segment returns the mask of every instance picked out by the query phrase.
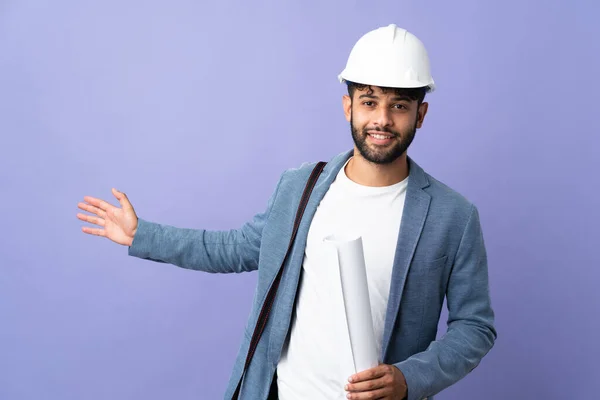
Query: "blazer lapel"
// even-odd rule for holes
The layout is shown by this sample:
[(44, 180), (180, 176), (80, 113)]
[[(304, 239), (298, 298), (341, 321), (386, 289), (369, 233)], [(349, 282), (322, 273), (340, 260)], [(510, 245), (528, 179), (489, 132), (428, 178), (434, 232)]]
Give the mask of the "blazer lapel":
[[(350, 158), (354, 151), (350, 151), (338, 155), (329, 162), (326, 165), (316, 183), (310, 198), (308, 202), (299, 228), (296, 240), (297, 244), (298, 252), (303, 257), (309, 229), (313, 218), (319, 205), (344, 164)], [(300, 198), (300, 194), (296, 197)]]
[(425, 222), (431, 200), (430, 195), (423, 190), (429, 183), (426, 174), (409, 156), (409, 177), (403, 213), (397, 243), (390, 287), (384, 330), (381, 360), (384, 360), (391, 337), (391, 333), (396, 322), (404, 287), (410, 264)]
[[(273, 335), (269, 343), (268, 354), (275, 363), (280, 354), (283, 343), (288, 330), (296, 296), (301, 273), (307, 239), (312, 220), (321, 201), (344, 164), (353, 153), (353, 150), (336, 156), (326, 165), (316, 183), (303, 215), (287, 266), (283, 273), (281, 284), (279, 291), (290, 295), (286, 296), (277, 295), (279, 299), (276, 303), (274, 313), (282, 316), (273, 320), (273, 327), (278, 330), (279, 335)], [(298, 193), (296, 197), (299, 201), (305, 181), (302, 181), (302, 185), (298, 185)], [(285, 255), (284, 246), (281, 246), (281, 262)], [(296, 202), (294, 209), (298, 207)], [(276, 270), (272, 272), (275, 276)]]

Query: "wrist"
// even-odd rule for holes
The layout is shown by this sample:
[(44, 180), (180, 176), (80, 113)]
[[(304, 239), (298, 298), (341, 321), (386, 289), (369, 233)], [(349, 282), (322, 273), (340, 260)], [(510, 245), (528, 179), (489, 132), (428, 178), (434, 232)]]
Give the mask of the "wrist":
[(137, 228), (133, 230), (133, 232), (129, 235), (127, 235), (127, 239), (125, 244), (129, 247), (131, 247), (132, 246), (135, 235), (136, 231), (137, 233)]

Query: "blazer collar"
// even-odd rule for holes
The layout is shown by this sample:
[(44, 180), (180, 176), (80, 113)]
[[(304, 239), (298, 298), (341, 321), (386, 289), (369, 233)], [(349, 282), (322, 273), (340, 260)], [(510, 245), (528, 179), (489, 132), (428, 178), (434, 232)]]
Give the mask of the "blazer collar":
[[(331, 159), (324, 169), (322, 173), (321, 181), (331, 184), (341, 169), (345, 164), (354, 154), (354, 149), (341, 153)], [(426, 172), (408, 155), (409, 173), (409, 185), (414, 189), (423, 189), (430, 185)]]

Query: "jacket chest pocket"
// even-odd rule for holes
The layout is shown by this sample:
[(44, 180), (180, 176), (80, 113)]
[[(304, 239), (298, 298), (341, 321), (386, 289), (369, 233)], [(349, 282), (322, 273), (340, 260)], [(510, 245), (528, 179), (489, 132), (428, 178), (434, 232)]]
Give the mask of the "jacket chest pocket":
[(444, 279), (447, 270), (445, 267), (448, 261), (448, 256), (447, 255), (431, 260), (413, 259), (407, 278), (405, 291), (408, 296), (420, 302), (426, 301), (428, 299), (443, 299), (446, 287), (446, 279)]
[(438, 272), (444, 267), (448, 259), (448, 255), (444, 255), (444, 256), (433, 259), (423, 259), (417, 258), (413, 259), (410, 270), (410, 274), (415, 276), (419, 276), (426, 275), (431, 273)]

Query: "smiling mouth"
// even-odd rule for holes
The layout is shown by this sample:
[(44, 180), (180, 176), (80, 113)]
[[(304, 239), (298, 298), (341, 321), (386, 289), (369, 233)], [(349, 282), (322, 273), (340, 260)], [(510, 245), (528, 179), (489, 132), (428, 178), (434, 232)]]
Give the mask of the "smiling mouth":
[(378, 140), (382, 140), (391, 139), (395, 136), (388, 134), (370, 133), (368, 133), (369, 136)]

